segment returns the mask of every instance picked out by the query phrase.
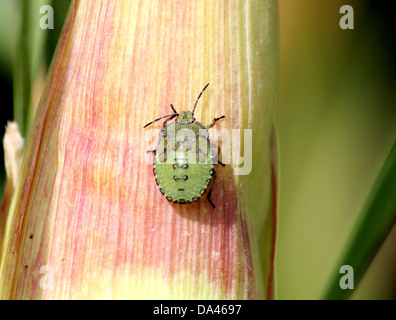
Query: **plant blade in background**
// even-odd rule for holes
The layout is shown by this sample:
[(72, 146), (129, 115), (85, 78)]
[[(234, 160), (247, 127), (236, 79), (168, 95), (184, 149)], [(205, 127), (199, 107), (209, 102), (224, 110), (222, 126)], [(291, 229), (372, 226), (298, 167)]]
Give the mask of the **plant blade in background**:
[(395, 224), (396, 220), (396, 143), (394, 143), (371, 191), (362, 210), (359, 215), (341, 255), (329, 280), (328, 286), (324, 292), (324, 299), (346, 299), (352, 294), (353, 290), (343, 289), (340, 285), (340, 278), (343, 276), (340, 273), (340, 266), (347, 265), (353, 267), (353, 282), (352, 287), (355, 288), (358, 284), (380, 247)]
[(41, 29), (40, 24), (40, 18), (42, 18), (42, 14), (40, 14), (40, 8), (44, 5), (51, 5), (51, 1), (45, 0), (22, 0), (15, 2), (15, 11), (21, 13), (13, 15), (16, 16), (14, 30), (15, 36), (13, 69), (14, 119), (19, 125), (20, 130), (23, 136), (28, 135), (42, 89), (45, 69), (45, 55), (44, 57), (47, 30)]

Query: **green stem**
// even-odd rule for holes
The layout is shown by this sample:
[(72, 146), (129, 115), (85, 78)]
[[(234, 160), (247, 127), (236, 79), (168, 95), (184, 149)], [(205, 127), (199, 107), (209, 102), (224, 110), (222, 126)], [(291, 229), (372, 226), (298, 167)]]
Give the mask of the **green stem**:
[(340, 273), (340, 267), (343, 265), (348, 265), (352, 267), (354, 272), (354, 288), (359, 283), (374, 257), (390, 231), (396, 222), (396, 142), (394, 142), (390, 152), (378, 176), (362, 210), (353, 228), (344, 250), (340, 257), (339, 262), (336, 264), (327, 287), (322, 298), (331, 300), (338, 299), (347, 299), (353, 292), (353, 290), (347, 289), (341, 289), (339, 281), (344, 274)]

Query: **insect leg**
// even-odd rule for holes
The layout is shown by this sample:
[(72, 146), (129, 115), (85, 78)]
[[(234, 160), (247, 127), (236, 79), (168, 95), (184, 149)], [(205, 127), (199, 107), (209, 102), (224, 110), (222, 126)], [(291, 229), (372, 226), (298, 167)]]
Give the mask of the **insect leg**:
[(171, 117), (171, 116), (173, 117), (179, 114), (169, 114), (171, 115), (167, 115), (156, 119), (146, 124), (143, 128), (145, 128), (155, 122), (167, 117)]
[(165, 127), (167, 123), (167, 122), (171, 120), (178, 115), (176, 114), (172, 116), (165, 121), (164, 120), (163, 127)]
[(215, 207), (215, 206), (213, 202), (211, 200), (211, 196), (213, 189), (216, 178), (216, 173), (214, 170), (214, 173), (212, 177), (212, 183), (210, 185), (209, 190), (207, 195), (207, 199), (212, 206), (214, 209)]
[(157, 150), (146, 150), (147, 153), (154, 153), (155, 155), (156, 151)]
[(175, 114), (177, 114), (177, 112), (174, 107), (172, 103), (171, 105), (170, 105)]
[(220, 146), (215, 144), (211, 144), (211, 148), (214, 149), (212, 148), (217, 147), (217, 153), (215, 157), (215, 164), (218, 164), (216, 163), (223, 165), (221, 166), (225, 166), (226, 165), (222, 163), (218, 158), (221, 151), (221, 150)]
[(224, 115), (218, 118), (214, 118), (212, 123), (206, 126), (207, 130), (208, 129), (214, 126), (216, 122), (217, 121), (226, 117)]

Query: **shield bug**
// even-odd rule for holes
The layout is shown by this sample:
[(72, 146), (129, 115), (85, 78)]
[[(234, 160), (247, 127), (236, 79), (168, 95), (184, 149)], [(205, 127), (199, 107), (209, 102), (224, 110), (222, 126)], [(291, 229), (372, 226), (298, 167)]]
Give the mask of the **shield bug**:
[[(211, 196), (216, 177), (216, 173), (214, 167), (217, 162), (224, 166), (217, 158), (220, 148), (216, 144), (217, 150), (217, 155), (214, 154), (210, 141), (208, 129), (214, 126), (217, 121), (224, 118), (224, 115), (218, 118), (214, 118), (211, 124), (204, 126), (194, 118), (195, 109), (202, 94), (209, 84), (209, 82), (199, 94), (192, 111), (185, 111), (178, 113), (172, 104), (170, 105), (174, 113), (166, 115), (146, 124), (144, 128), (161, 119), (168, 118), (163, 124), (162, 130), (160, 131), (158, 145), (156, 150), (148, 150), (154, 154), (153, 169), (156, 183), (161, 193), (165, 196), (167, 200), (176, 204), (188, 204), (198, 201), (207, 191), (207, 199), (214, 209), (216, 207), (211, 200)], [(175, 121), (168, 123), (168, 122), (176, 117)]]

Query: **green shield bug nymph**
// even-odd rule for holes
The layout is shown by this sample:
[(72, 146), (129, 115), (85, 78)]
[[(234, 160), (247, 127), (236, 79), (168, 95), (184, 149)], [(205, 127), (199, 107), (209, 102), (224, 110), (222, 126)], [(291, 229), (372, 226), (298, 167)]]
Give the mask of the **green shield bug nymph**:
[[(216, 207), (211, 200), (211, 195), (216, 177), (214, 167), (217, 162), (223, 165), (217, 158), (213, 151), (210, 141), (208, 129), (214, 126), (216, 122), (225, 117), (214, 118), (212, 123), (206, 126), (203, 125), (194, 118), (194, 112), (198, 102), (202, 94), (209, 84), (207, 84), (200, 93), (196, 101), (192, 111), (185, 111), (178, 113), (171, 103), (171, 107), (174, 113), (156, 119), (144, 126), (145, 128), (155, 122), (164, 118), (168, 118), (164, 123), (159, 135), (158, 145), (156, 149), (147, 151), (154, 153), (153, 170), (156, 182), (161, 193), (165, 196), (167, 200), (176, 204), (188, 204), (198, 201), (202, 195), (204, 195), (208, 188), (207, 199), (214, 209)], [(168, 123), (171, 119), (177, 117), (175, 121)], [(218, 151), (221, 149), (217, 145)]]

